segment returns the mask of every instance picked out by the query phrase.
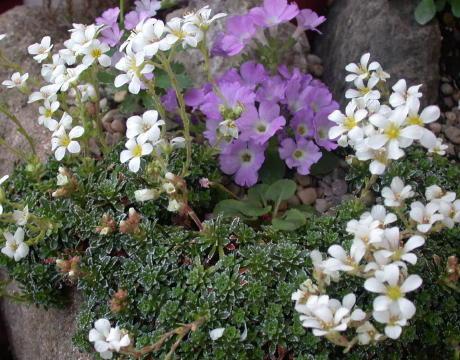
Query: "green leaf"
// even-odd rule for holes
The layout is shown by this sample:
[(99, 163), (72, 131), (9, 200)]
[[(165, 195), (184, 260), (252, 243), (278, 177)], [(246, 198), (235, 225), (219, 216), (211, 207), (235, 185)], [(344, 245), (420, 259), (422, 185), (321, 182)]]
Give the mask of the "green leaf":
[(253, 187), (249, 189), (248, 194), (248, 201), (252, 203), (261, 204), (262, 206), (266, 206), (267, 199), (266, 198), (267, 191), (269, 187), (269, 185), (264, 184), (260, 184), (258, 185)]
[(275, 229), (279, 230), (288, 231), (292, 231), (297, 229), (302, 226), (306, 223), (306, 216), (300, 211), (296, 209), (290, 209), (280, 218), (276, 218), (272, 220), (272, 224)]
[(277, 147), (274, 148), (270, 147), (266, 153), (266, 158), (264, 164), (259, 172), (259, 176), (261, 181), (266, 184), (271, 184), (278, 180), (282, 179), (285, 175), (286, 169), (285, 163), (281, 159), (278, 152)]
[(275, 202), (276, 203), (280, 202), (284, 200), (287, 200), (292, 197), (295, 193), (297, 188), (297, 184), (292, 180), (287, 179), (283, 179), (277, 181), (268, 187), (266, 194), (266, 198)]
[(311, 174), (316, 176), (328, 174), (338, 167), (339, 163), (339, 159), (336, 155), (331, 152), (323, 152), (323, 155), (321, 159), (315, 164), (311, 167), (310, 172)]
[(435, 3), (437, 12), (439, 12), (443, 10), (444, 9), (447, 2), (447, 0), (435, 0)]
[(436, 13), (436, 6), (434, 2), (434, 0), (421, 0), (415, 10), (415, 18), (418, 23), (422, 25), (426, 24), (433, 19)]
[(460, 0), (450, 0), (450, 4), (452, 9), (452, 12), (455, 17), (460, 17)]
[(110, 72), (106, 71), (99, 71), (97, 74), (98, 81), (105, 84), (113, 84), (115, 79), (116, 75)]
[(221, 201), (217, 204), (214, 210), (215, 215), (221, 214), (225, 217), (234, 217), (236, 216), (246, 218), (256, 218), (263, 215), (267, 214), (271, 210), (271, 206), (263, 207), (258, 206), (249, 202), (240, 201), (231, 199)]

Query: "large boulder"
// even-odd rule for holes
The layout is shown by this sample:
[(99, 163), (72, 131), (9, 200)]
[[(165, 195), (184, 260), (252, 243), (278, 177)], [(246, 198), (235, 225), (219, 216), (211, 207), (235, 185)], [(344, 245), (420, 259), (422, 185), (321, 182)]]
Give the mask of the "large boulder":
[(322, 29), (325, 34), (318, 38), (314, 50), (324, 61), (324, 80), (332, 89), (337, 99), (343, 99), (346, 86), (344, 81), (345, 73), (344, 67), (349, 63), (358, 61), (361, 55), (366, 52), (370, 52), (372, 59), (380, 62), (384, 69), (392, 75), (391, 84), (404, 77), (411, 84), (424, 84), (423, 89), (425, 102), (430, 103), (436, 102), (440, 77), (439, 72), (439, 65), (441, 42), (440, 30), (436, 21), (424, 26), (418, 25), (414, 18), (414, 11), (417, 1), (411, 0), (340, 0), (333, 3), (327, 21)]

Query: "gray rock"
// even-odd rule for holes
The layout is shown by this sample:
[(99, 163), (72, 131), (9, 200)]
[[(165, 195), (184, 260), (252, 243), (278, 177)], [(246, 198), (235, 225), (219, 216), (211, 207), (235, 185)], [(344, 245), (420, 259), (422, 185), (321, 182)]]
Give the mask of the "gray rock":
[(441, 90), (442, 94), (447, 95), (452, 95), (454, 91), (454, 89), (452, 85), (448, 83), (443, 83), (441, 86)]
[(460, 144), (460, 128), (453, 126), (448, 126), (445, 130), (444, 132), (448, 140), (452, 142), (454, 144)]
[(322, 58), (325, 72), (323, 78), (326, 83), (331, 87), (337, 100), (344, 101), (343, 97), (347, 86), (344, 81), (346, 73), (345, 66), (351, 62), (357, 62), (362, 54), (370, 51), (372, 60), (378, 61), (386, 71), (392, 74), (391, 85), (401, 78), (407, 79), (409, 85), (423, 84), (424, 101), (431, 104), (436, 102), (439, 85), (439, 65), (441, 41), (440, 31), (436, 20), (425, 26), (417, 25), (413, 14), (416, 4), (415, 0), (394, 0), (390, 1), (374, 0), (342, 0), (334, 2), (325, 24), (322, 30), (324, 34), (318, 38), (313, 51)]
[(317, 193), (315, 189), (316, 188), (306, 188), (296, 193), (298, 197), (302, 203), (303, 204), (311, 205), (312, 204), (316, 201), (317, 197)]

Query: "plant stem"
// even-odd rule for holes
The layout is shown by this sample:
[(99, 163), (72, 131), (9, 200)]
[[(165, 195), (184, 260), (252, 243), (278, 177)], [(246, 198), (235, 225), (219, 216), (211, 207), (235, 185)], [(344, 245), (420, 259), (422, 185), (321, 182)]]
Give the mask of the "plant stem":
[(18, 132), (22, 134), (29, 144), (31, 148), (34, 155), (37, 155), (34, 142), (31, 136), (30, 136), (17, 118), (17, 117), (12, 114), (8, 109), (5, 104), (1, 104), (0, 107), (0, 112), (2, 113), (10, 119), (18, 128)]
[(204, 230), (204, 227), (202, 223), (195, 212), (194, 211), (189, 205), (186, 205), (184, 211), (185, 209), (186, 214), (192, 219), (197, 226), (200, 232)]
[[(143, 80), (147, 85), (148, 83), (148, 88), (149, 92), (152, 97), (156, 109), (160, 115), (161, 119), (165, 120), (166, 122), (167, 116), (166, 111), (162, 103), (160, 98), (156, 92), (154, 83), (155, 82), (147, 80), (144, 76)], [(162, 137), (165, 135), (166, 131), (166, 123), (162, 128)]]
[(201, 43), (199, 48), (203, 56), (204, 60), (204, 65), (205, 71), (207, 75), (207, 80), (212, 83), (212, 75), (211, 70), (209, 53), (207, 45), (207, 40), (206, 31), (203, 36), (203, 39)]
[(96, 129), (100, 143), (102, 147), (103, 153), (107, 153), (108, 149), (107, 144), (105, 138), (103, 126), (101, 118), (100, 103), (101, 96), (100, 95), (100, 84), (97, 77), (98, 70), (97, 65), (93, 65), (92, 70), (92, 84), (95, 90), (96, 96), (95, 108), (96, 114)]
[(371, 188), (376, 182), (378, 178), (378, 176), (374, 174), (367, 180), (365, 188), (361, 191), (360, 197), (359, 195), (359, 200), (362, 201), (369, 192), (369, 191)]
[(124, 18), (125, 4), (125, 0), (120, 0), (119, 6), (120, 10), (120, 24), (123, 29), (124, 26)]
[(186, 111), (185, 101), (182, 93), (176, 76), (171, 68), (169, 60), (165, 58), (162, 54), (159, 55), (165, 70), (169, 77), (173, 88), (175, 90), (179, 105), (180, 109), (180, 116), (183, 123), (183, 128), (184, 136), (186, 143), (186, 160), (183, 167), (182, 173), (182, 177), (184, 177), (188, 174), (189, 168), (191, 164), (192, 158), (192, 147), (190, 131), (190, 119)]

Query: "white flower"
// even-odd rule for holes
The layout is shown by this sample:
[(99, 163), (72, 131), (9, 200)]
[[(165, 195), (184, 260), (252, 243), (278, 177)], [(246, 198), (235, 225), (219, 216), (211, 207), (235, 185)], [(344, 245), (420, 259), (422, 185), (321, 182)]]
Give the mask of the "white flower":
[(19, 88), (19, 89), (23, 88), (26, 84), (27, 79), (28, 79), (30, 74), (26, 73), (22, 75), (18, 72), (16, 72), (11, 76), (11, 80), (5, 80), (2, 82), (2, 86), (3, 85), (10, 89), (15, 88)]
[(155, 110), (150, 110), (145, 112), (142, 116), (133, 116), (127, 119), (127, 129), (126, 136), (130, 139), (137, 137), (137, 141), (142, 144), (148, 141), (154, 143), (158, 141), (160, 137), (161, 133), (160, 126), (166, 123), (162, 120), (158, 120), (158, 112)]
[(21, 212), (21, 210), (14, 210), (13, 215), (13, 219), (18, 226), (23, 226), (27, 224), (29, 217), (29, 212), (28, 205), (26, 205)]
[(228, 15), (224, 13), (219, 13), (211, 17), (212, 9), (207, 5), (197, 11), (184, 15), (184, 20), (193, 24), (197, 26), (203, 30), (207, 30), (210, 24), (216, 20), (217, 20)]
[(383, 234), (383, 230), (380, 221), (374, 219), (370, 216), (366, 216), (358, 220), (352, 220), (347, 223), (346, 231), (354, 236), (354, 240), (361, 243), (366, 248), (379, 244), (382, 240)]
[(350, 251), (349, 256), (346, 251), (339, 245), (333, 245), (329, 247), (328, 252), (332, 257), (327, 259), (322, 263), (324, 267), (327, 272), (332, 271), (341, 271), (348, 272), (357, 271), (359, 268), (359, 264), (366, 252), (366, 248), (362, 242), (353, 242)]
[(396, 177), (392, 179), (390, 187), (384, 187), (381, 192), (381, 194), (383, 197), (385, 206), (392, 207), (398, 207), (402, 206), (405, 200), (414, 196), (414, 192), (412, 191), (412, 187), (409, 185), (405, 186), (403, 182), (400, 177)]
[(115, 66), (116, 68), (124, 73), (117, 76), (114, 83), (116, 87), (120, 87), (128, 83), (130, 83), (128, 87), (130, 92), (134, 94), (138, 94), (140, 90), (143, 83), (141, 79), (144, 74), (150, 73), (154, 70), (154, 66), (149, 64), (144, 64), (144, 54), (141, 52), (136, 53), (128, 52)]
[(75, 52), (69, 49), (60, 49), (58, 53), (60, 57), (64, 62), (66, 64), (69, 66), (71, 66), (75, 64), (76, 62), (77, 56)]
[(423, 133), (422, 128), (416, 125), (411, 125), (404, 127), (407, 116), (407, 109), (403, 107), (400, 107), (384, 115), (380, 113), (374, 114), (368, 120), (382, 132), (371, 136), (367, 140), (369, 146), (376, 150), (381, 148), (387, 144), (388, 154), (389, 158), (395, 160), (401, 158), (405, 153), (399, 148), (405, 148), (411, 145), (414, 139), (420, 139)]
[(151, 189), (140, 189), (142, 190), (138, 190), (134, 193), (136, 201), (141, 202), (157, 199), (157, 194), (155, 190)]
[(28, 53), (32, 55), (36, 55), (33, 58), (39, 63), (48, 58), (50, 52), (53, 47), (51, 43), (51, 38), (48, 36), (44, 36), (46, 37), (43, 37), (40, 43), (36, 43), (28, 47)]
[(455, 200), (455, 201), (451, 203), (447, 202), (441, 202), (439, 211), (442, 215), (443, 217), (442, 221), (445, 226), (449, 228), (454, 228), (455, 224), (460, 222), (460, 200)]
[(8, 36), (7, 35), (6, 33), (2, 33), (4, 34), (0, 34), (0, 41), (1, 41)]
[(367, 320), (364, 324), (359, 326), (356, 330), (356, 331), (358, 338), (359, 344), (363, 345), (367, 345), (372, 342), (376, 342), (382, 340), (383, 336), (383, 335), (379, 333), (375, 327), (368, 321)]
[[(303, 326), (307, 328), (312, 328), (314, 336), (324, 336), (332, 333), (344, 331), (346, 330), (350, 319), (350, 310), (348, 307), (344, 306), (336, 299), (329, 299), (329, 296), (325, 295), (320, 296), (312, 295), (308, 299), (305, 305), (305, 315), (299, 316)], [(346, 299), (347, 302), (352, 299)]]
[(149, 143), (140, 143), (135, 139), (129, 139), (125, 145), (127, 149), (122, 151), (120, 155), (120, 159), (121, 163), (125, 163), (129, 161), (128, 167), (130, 171), (134, 172), (138, 172), (140, 167), (140, 160), (142, 156), (149, 155), (153, 150), (153, 146)]
[(139, 25), (140, 28), (135, 36), (132, 41), (132, 49), (136, 52), (143, 51), (146, 57), (150, 58), (156, 55), (158, 51), (166, 51), (170, 49), (172, 44), (169, 43), (167, 39), (163, 37), (165, 33), (165, 26), (163, 21), (155, 19), (147, 19), (145, 22)]
[(67, 150), (70, 153), (75, 154), (79, 153), (81, 149), (80, 144), (74, 140), (80, 137), (84, 134), (84, 128), (80, 126), (76, 126), (69, 131), (68, 135), (64, 126), (60, 126), (54, 133), (51, 141), (52, 147), (52, 151), (54, 151), (56, 160), (61, 161), (64, 157)]
[(373, 253), (378, 263), (383, 263), (388, 262), (385, 260), (390, 260), (401, 266), (406, 266), (401, 262), (404, 261), (413, 265), (417, 263), (417, 258), (415, 254), (411, 253), (411, 251), (424, 245), (425, 240), (422, 236), (414, 235), (402, 246), (400, 236), (400, 232), (398, 227), (392, 227), (394, 228), (385, 229), (384, 234), (384, 239), (381, 244), (383, 248)]
[(82, 72), (86, 70), (87, 68), (85, 65), (81, 64), (73, 68), (67, 68), (64, 73), (56, 77), (55, 83), (59, 85), (60, 85), (60, 90), (65, 92), (66, 91), (76, 82), (82, 73)]
[(111, 59), (106, 53), (111, 49), (107, 44), (103, 43), (94, 38), (88, 46), (84, 48), (82, 52), (85, 56), (83, 57), (82, 62), (86, 67), (91, 66), (96, 60), (102, 67), (107, 67), (111, 65)]
[(180, 18), (175, 17), (167, 22), (166, 30), (168, 34), (165, 39), (171, 45), (181, 41), (184, 48), (188, 46), (193, 47), (197, 47), (198, 43), (203, 39), (203, 32), (195, 25), (189, 22), (185, 22)]
[(6, 240), (5, 246), (1, 250), (1, 252), (10, 258), (13, 258), (17, 262), (28, 255), (29, 251), (29, 247), (24, 241), (24, 231), (20, 226), (16, 231), (14, 235), (8, 232), (6, 232), (3, 234)]
[(110, 349), (119, 352), (121, 348), (128, 346), (130, 343), (130, 339), (128, 335), (123, 333), (119, 328), (117, 325), (115, 328), (111, 328), (108, 336), (107, 336), (106, 340), (110, 345)]
[(172, 183), (168, 182), (167, 182), (163, 184), (163, 190), (169, 195), (174, 194), (176, 191), (175, 187)]
[(409, 317), (405, 317), (397, 308), (391, 307), (390, 309), (381, 311), (374, 311), (373, 316), (376, 321), (383, 324), (387, 324), (385, 327), (385, 332), (386, 336), (392, 339), (398, 339), (402, 331), (402, 327), (407, 325), (407, 319), (413, 316), (413, 314)]
[(374, 175), (382, 175), (385, 171), (389, 163), (388, 152), (385, 147), (375, 150), (368, 146), (366, 141), (364, 141), (356, 145), (356, 158), (361, 161), (372, 160), (369, 165), (369, 171)]
[(438, 213), (439, 208), (439, 204), (432, 202), (428, 203), (425, 207), (421, 202), (417, 201), (411, 204), (411, 209), (409, 214), (411, 219), (417, 223), (417, 230), (423, 233), (427, 233), (432, 227), (435, 222), (443, 220), (443, 215)]
[(366, 280), (364, 284), (365, 289), (370, 292), (383, 294), (374, 299), (373, 305), (374, 311), (384, 311), (391, 308), (398, 309), (405, 318), (411, 318), (415, 313), (415, 307), (413, 303), (404, 297), (406, 293), (416, 290), (422, 283), (421, 277), (417, 275), (411, 275), (406, 278), (402, 284), (400, 284), (400, 272), (398, 266), (395, 264), (391, 264), (384, 267), (382, 273), (376, 273), (376, 277), (373, 277)]
[[(9, 175), (6, 175), (1, 178), (0, 179), (0, 187), (1, 187), (2, 184), (9, 179)], [(0, 202), (0, 216), (3, 212), (3, 206)], [(1, 194), (3, 190), (0, 188), (0, 195)]]
[(437, 185), (434, 185), (427, 187), (425, 191), (425, 196), (428, 201), (431, 201), (437, 203), (441, 202), (445, 202), (452, 203), (456, 198), (456, 193), (454, 192), (447, 192), (443, 190)]
[(401, 78), (392, 88), (394, 92), (391, 94), (389, 99), (390, 105), (395, 108), (403, 105), (407, 105), (409, 107), (413, 107), (419, 102), (419, 98), (422, 97), (422, 93), (419, 92), (419, 90), (422, 85), (413, 86), (407, 89), (407, 85), (405, 80)]
[(168, 211), (173, 212), (179, 212), (182, 207), (181, 203), (174, 199), (170, 199), (167, 209)]
[(146, 13), (150, 17), (154, 17), (159, 9), (161, 8), (161, 1), (155, 0), (136, 0), (135, 2), (136, 10), (138, 13), (142, 12)]
[(310, 258), (311, 258), (314, 269), (314, 277), (318, 280), (324, 281), (326, 285), (330, 285), (331, 278), (334, 282), (339, 280), (340, 273), (337, 271), (332, 271), (326, 268), (325, 269), (323, 258), (321, 252), (317, 250), (313, 250), (310, 254)]
[(222, 337), (224, 333), (225, 329), (226, 328), (218, 328), (211, 330), (209, 333), (209, 335), (212, 341), (215, 341)]
[(344, 116), (339, 110), (335, 110), (328, 118), (332, 121), (338, 125), (334, 126), (329, 129), (329, 139), (335, 139), (344, 135), (345, 139), (340, 139), (343, 144), (348, 144), (348, 138), (353, 142), (357, 141), (363, 138), (364, 134), (363, 129), (359, 126), (361, 121), (367, 116), (367, 111), (363, 109), (357, 109), (357, 104), (353, 101), (347, 105)]
[[(447, 148), (448, 150), (448, 145), (443, 144), (443, 140), (440, 138), (436, 138), (436, 143), (430, 148), (428, 148), (428, 152), (434, 154), (438, 154), (436, 155), (444, 156), (446, 153)], [(428, 147), (424, 145), (422, 141), (422, 145), (425, 147)]]
[(186, 143), (185, 138), (181, 137), (176, 137), (172, 139), (171, 139), (170, 143), (172, 148), (174, 149), (185, 148)]
[(98, 26), (94, 24), (88, 25), (77, 24), (73, 24), (74, 28), (69, 30), (71, 33), (71, 38), (64, 42), (65, 47), (75, 53), (75, 55), (79, 55), (83, 54), (86, 48), (89, 47), (93, 40), (94, 40), (101, 29), (102, 25)]
[(376, 62), (372, 62), (368, 67), (370, 57), (370, 53), (366, 53), (361, 56), (360, 64), (352, 63), (348, 64), (345, 68), (350, 74), (346, 76), (345, 80), (348, 82), (352, 82), (359, 78), (363, 80), (369, 77), (371, 71), (375, 71), (380, 68), (380, 64)]
[(371, 73), (371, 77), (375, 77), (376, 78), (380, 81), (384, 82), (391, 77), (387, 72), (386, 73), (380, 65), (378, 68)]
[(57, 76), (65, 71), (65, 60), (58, 54), (53, 54), (52, 57), (52, 63), (48, 64), (43, 64), (41, 70), (41, 74), (44, 79), (48, 82), (53, 82), (56, 77)]
[(381, 228), (398, 220), (395, 214), (391, 213), (387, 213), (387, 211), (384, 206), (380, 205), (374, 205), (371, 210), (371, 212), (366, 212), (361, 215), (361, 219), (364, 219), (369, 216), (374, 220), (378, 221)]
[(365, 103), (372, 100), (376, 100), (380, 99), (380, 92), (373, 89), (377, 84), (379, 80), (377, 78), (373, 77), (368, 80), (366, 85), (361, 77), (357, 77), (354, 82), (357, 89), (348, 89), (345, 94), (346, 99), (362, 99)]
[(29, 97), (28, 103), (32, 103), (36, 101), (45, 100), (46, 100), (54, 101), (55, 96), (60, 89), (61, 86), (58, 84), (51, 84), (43, 87), (37, 92), (33, 92)]
[(90, 330), (89, 335), (89, 341), (94, 343), (94, 347), (95, 349), (103, 359), (111, 359), (113, 356), (113, 352), (119, 352), (122, 347), (128, 346), (131, 342), (128, 335), (124, 335), (122, 331), (117, 327), (111, 328), (110, 322), (106, 319), (99, 319), (94, 323), (94, 328)]
[(229, 119), (223, 121), (218, 124), (218, 131), (221, 136), (225, 139), (236, 139), (238, 138), (239, 130), (236, 121), (232, 120), (233, 119)]
[(40, 115), (38, 119), (38, 124), (43, 125), (47, 128), (52, 131), (56, 131), (58, 123), (53, 117), (54, 113), (59, 109), (60, 103), (57, 101), (49, 101), (47, 98), (44, 102), (43, 106), (39, 106), (39, 111)]
[[(85, 83), (87, 84), (83, 84), (77, 85), (77, 88), (80, 94), (82, 103), (83, 102), (89, 101), (95, 101), (96, 99), (96, 91), (93, 85), (89, 83)], [(75, 98), (77, 95), (75, 88), (71, 88), (69, 92), (69, 95)]]

